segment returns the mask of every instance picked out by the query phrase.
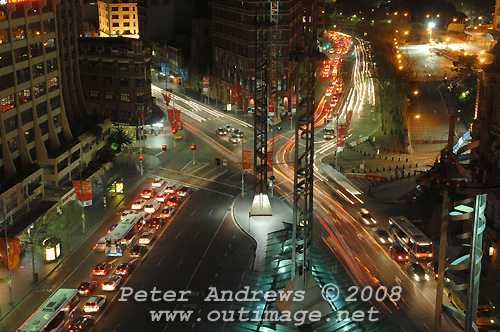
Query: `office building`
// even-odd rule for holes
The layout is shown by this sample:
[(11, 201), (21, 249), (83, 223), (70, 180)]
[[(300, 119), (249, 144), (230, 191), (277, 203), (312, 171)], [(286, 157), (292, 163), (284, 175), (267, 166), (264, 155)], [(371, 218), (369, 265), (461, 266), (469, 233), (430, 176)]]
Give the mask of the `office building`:
[(111, 37), (122, 36), (132, 38), (139, 38), (139, 24), (137, 4), (137, 0), (103, 0), (98, 2), (99, 32), (99, 37)]

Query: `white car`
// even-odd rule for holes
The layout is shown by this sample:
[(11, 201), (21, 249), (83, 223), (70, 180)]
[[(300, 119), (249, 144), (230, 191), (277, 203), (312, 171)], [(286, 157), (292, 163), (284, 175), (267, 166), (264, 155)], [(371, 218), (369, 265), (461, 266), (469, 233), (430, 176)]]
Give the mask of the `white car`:
[(117, 289), (120, 285), (122, 281), (122, 277), (115, 275), (109, 275), (105, 280), (102, 285), (102, 290), (105, 291), (113, 291)]
[(161, 187), (165, 182), (165, 180), (161, 178), (157, 178), (151, 183), (152, 187)]
[(132, 210), (137, 210), (135, 211), (142, 210), (143, 210), (146, 203), (146, 200), (142, 199), (137, 199), (139, 200), (134, 201), (131, 207)]
[(241, 142), (241, 138), (236, 135), (237, 134), (232, 133), (228, 135), (228, 138), (229, 142), (236, 144)]
[(150, 199), (145, 205), (144, 210), (144, 212), (149, 213), (155, 213), (160, 207), (160, 203), (158, 200), (154, 199)]
[(157, 201), (162, 203), (165, 202), (166, 198), (168, 197), (168, 193), (162, 192), (158, 194), (155, 198)]
[(169, 185), (168, 183), (164, 191), (165, 193), (172, 194), (176, 192), (177, 185), (175, 184), (170, 183)]
[(83, 307), (83, 311), (87, 313), (95, 312), (99, 312), (103, 307), (107, 301), (107, 297), (104, 295), (97, 295), (89, 298), (89, 299), (85, 304)]
[(175, 214), (175, 209), (172, 207), (168, 207), (167, 205), (162, 211), (159, 216), (161, 218), (169, 218)]
[(155, 236), (154, 233), (150, 232), (144, 232), (139, 240), (139, 244), (141, 244), (143, 245), (151, 243), (151, 242)]
[(106, 247), (106, 237), (101, 237), (94, 247), (95, 250), (100, 251), (104, 251)]
[(126, 215), (130, 214), (134, 214), (138, 212), (134, 210), (126, 210), (122, 213), (121, 218), (122, 221), (124, 219)]

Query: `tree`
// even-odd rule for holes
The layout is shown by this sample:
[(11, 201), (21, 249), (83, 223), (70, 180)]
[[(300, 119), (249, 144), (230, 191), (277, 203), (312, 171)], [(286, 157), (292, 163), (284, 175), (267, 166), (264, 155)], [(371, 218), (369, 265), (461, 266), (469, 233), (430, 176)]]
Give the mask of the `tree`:
[(69, 238), (70, 233), (80, 225), (81, 225), (81, 207), (78, 203), (76, 199), (68, 202), (66, 206), (55, 215), (46, 226), (45, 230), (47, 234), (59, 238), (65, 237), (69, 249), (70, 245)]
[(133, 144), (133, 140), (132, 139), (126, 131), (121, 127), (117, 127), (111, 133), (108, 139), (110, 143), (116, 147), (116, 152), (121, 152), (123, 145), (128, 146)]
[(453, 62), (454, 68), (451, 69), (458, 73), (458, 83), (452, 89), (453, 96), (456, 98), (459, 109), (464, 112), (467, 118), (466, 121), (472, 121), (475, 110), (475, 104), (477, 88), (477, 74), (479, 63), (477, 59), (477, 55), (473, 54), (474, 55), (463, 55), (459, 56), (458, 60)]
[(38, 276), (35, 269), (35, 251), (43, 254), (42, 243), (46, 236), (45, 230), (46, 222), (45, 217), (38, 219), (34, 222), (27, 231), (26, 235), (28, 239), (28, 244), (31, 245), (31, 251), (32, 269), (33, 281), (38, 281)]

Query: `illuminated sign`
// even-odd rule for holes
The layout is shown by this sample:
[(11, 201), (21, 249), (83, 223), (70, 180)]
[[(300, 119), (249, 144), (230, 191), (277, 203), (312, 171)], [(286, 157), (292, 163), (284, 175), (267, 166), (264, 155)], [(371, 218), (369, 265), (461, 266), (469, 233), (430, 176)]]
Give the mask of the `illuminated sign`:
[(0, 5), (4, 5), (10, 3), (17, 3), (26, 2), (29, 0), (0, 0)]

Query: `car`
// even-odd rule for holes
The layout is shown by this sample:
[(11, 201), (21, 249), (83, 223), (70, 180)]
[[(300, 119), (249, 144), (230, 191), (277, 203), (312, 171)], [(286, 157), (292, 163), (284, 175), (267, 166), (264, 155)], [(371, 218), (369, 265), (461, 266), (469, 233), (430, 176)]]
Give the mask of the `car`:
[(138, 257), (145, 256), (143, 255), (147, 252), (147, 248), (145, 246), (141, 245), (135, 245), (129, 252), (130, 256), (133, 257)]
[(417, 281), (421, 281), (421, 282), (430, 280), (429, 276), (424, 269), (419, 263), (413, 262), (407, 262), (405, 263), (408, 275)]
[(188, 187), (183, 187), (178, 190), (177, 191), (177, 196), (180, 197), (186, 197), (190, 195), (190, 194), (194, 192), (194, 190), (192, 188)]
[(140, 196), (144, 199), (151, 199), (156, 194), (156, 190), (152, 187), (147, 189), (146, 189), (141, 192)]
[(128, 275), (135, 269), (135, 265), (132, 263), (123, 263), (119, 264), (115, 271), (115, 274), (120, 276), (124, 276)]
[(69, 332), (83, 332), (90, 331), (90, 330), (94, 325), (95, 321), (94, 317), (93, 317), (89, 315), (86, 315), (82, 316), (76, 317), (68, 327)]
[(164, 192), (168, 194), (174, 194), (176, 191), (177, 185), (172, 183), (169, 184), (168, 183), (164, 191)]
[(106, 279), (102, 284), (102, 290), (105, 291), (113, 291), (117, 289), (120, 285), (122, 281), (122, 277), (117, 275), (111, 275), (106, 278)]
[(392, 245), (389, 249), (390, 254), (399, 262), (408, 261), (409, 257), (409, 256), (405, 249), (398, 244)]
[(168, 218), (172, 217), (175, 213), (175, 209), (172, 207), (168, 206), (164, 208), (160, 214), (160, 218)]
[(359, 219), (361, 223), (362, 221), (365, 225), (372, 226), (370, 225), (375, 225), (376, 223), (375, 219), (372, 217), (368, 210), (362, 208), (360, 212), (359, 213)]
[(216, 132), (216, 134), (220, 136), (224, 136), (226, 135), (226, 131), (225, 128), (217, 128), (215, 132)]
[(168, 199), (166, 204), (170, 207), (175, 207), (180, 203), (180, 199), (176, 196), (175, 196), (173, 197), (172, 197)]
[(168, 193), (162, 192), (158, 194), (155, 198), (158, 202), (163, 203), (167, 199), (168, 195)]
[(235, 137), (242, 138), (243, 136), (243, 132), (241, 130), (237, 129), (235, 129), (234, 131), (233, 129), (233, 134), (237, 136)]
[(142, 199), (137, 199), (139, 200), (134, 201), (131, 207), (132, 210), (137, 210), (135, 211), (143, 210), (146, 203), (146, 200)]
[(101, 237), (96, 244), (95, 244), (93, 249), (97, 250), (98, 251), (104, 251), (106, 247), (106, 242), (105, 244), (106, 238), (107, 237)]
[(86, 282), (82, 282), (78, 288), (78, 294), (81, 296), (87, 296), (89, 295), (97, 288), (98, 284), (96, 281), (84, 281)]
[(228, 136), (228, 141), (234, 144), (236, 144), (241, 142), (241, 138), (237, 137), (234, 133), (230, 133)]
[(226, 132), (227, 133), (231, 133), (234, 129), (234, 127), (232, 125), (228, 124), (226, 124), (224, 128), (224, 129)]
[(111, 270), (112, 266), (113, 265), (109, 262), (101, 262), (97, 264), (94, 269), (93, 272), (94, 275), (98, 275), (100, 276), (105, 275)]
[(165, 219), (163, 218), (162, 217), (160, 213), (160, 217), (156, 217), (151, 219), (147, 224), (148, 227), (151, 228), (159, 229), (160, 228), (165, 224)]
[(151, 199), (145, 203), (144, 212), (148, 213), (152, 213), (151, 214), (156, 212), (156, 210), (160, 208), (160, 202), (155, 199)]
[(374, 228), (374, 232), (376, 236), (376, 239), (382, 243), (383, 244), (389, 244), (393, 243), (393, 241), (390, 237), (388, 232), (386, 230), (378, 228)]
[(165, 180), (161, 178), (157, 178), (151, 183), (152, 187), (161, 187), (165, 182)]
[(85, 313), (98, 312), (103, 308), (108, 298), (104, 295), (96, 295), (90, 297), (83, 307), (83, 310)]
[(112, 224), (110, 228), (108, 230), (107, 234), (108, 234), (115, 229), (118, 225), (119, 224), (115, 223), (113, 224)]
[(146, 245), (151, 243), (155, 236), (155, 234), (151, 232), (144, 232), (141, 236), (139, 240), (139, 244), (141, 244)]
[(438, 262), (436, 261), (430, 261), (432, 262), (428, 262), (426, 266), (427, 274), (431, 275), (429, 276), (434, 276), (434, 279), (437, 279), (438, 277)]
[[(138, 212), (135, 210), (126, 210), (122, 213), (121, 218), (122, 221), (125, 217), (126, 216), (129, 214), (135, 214)], [(115, 225), (117, 225), (116, 223)]]

